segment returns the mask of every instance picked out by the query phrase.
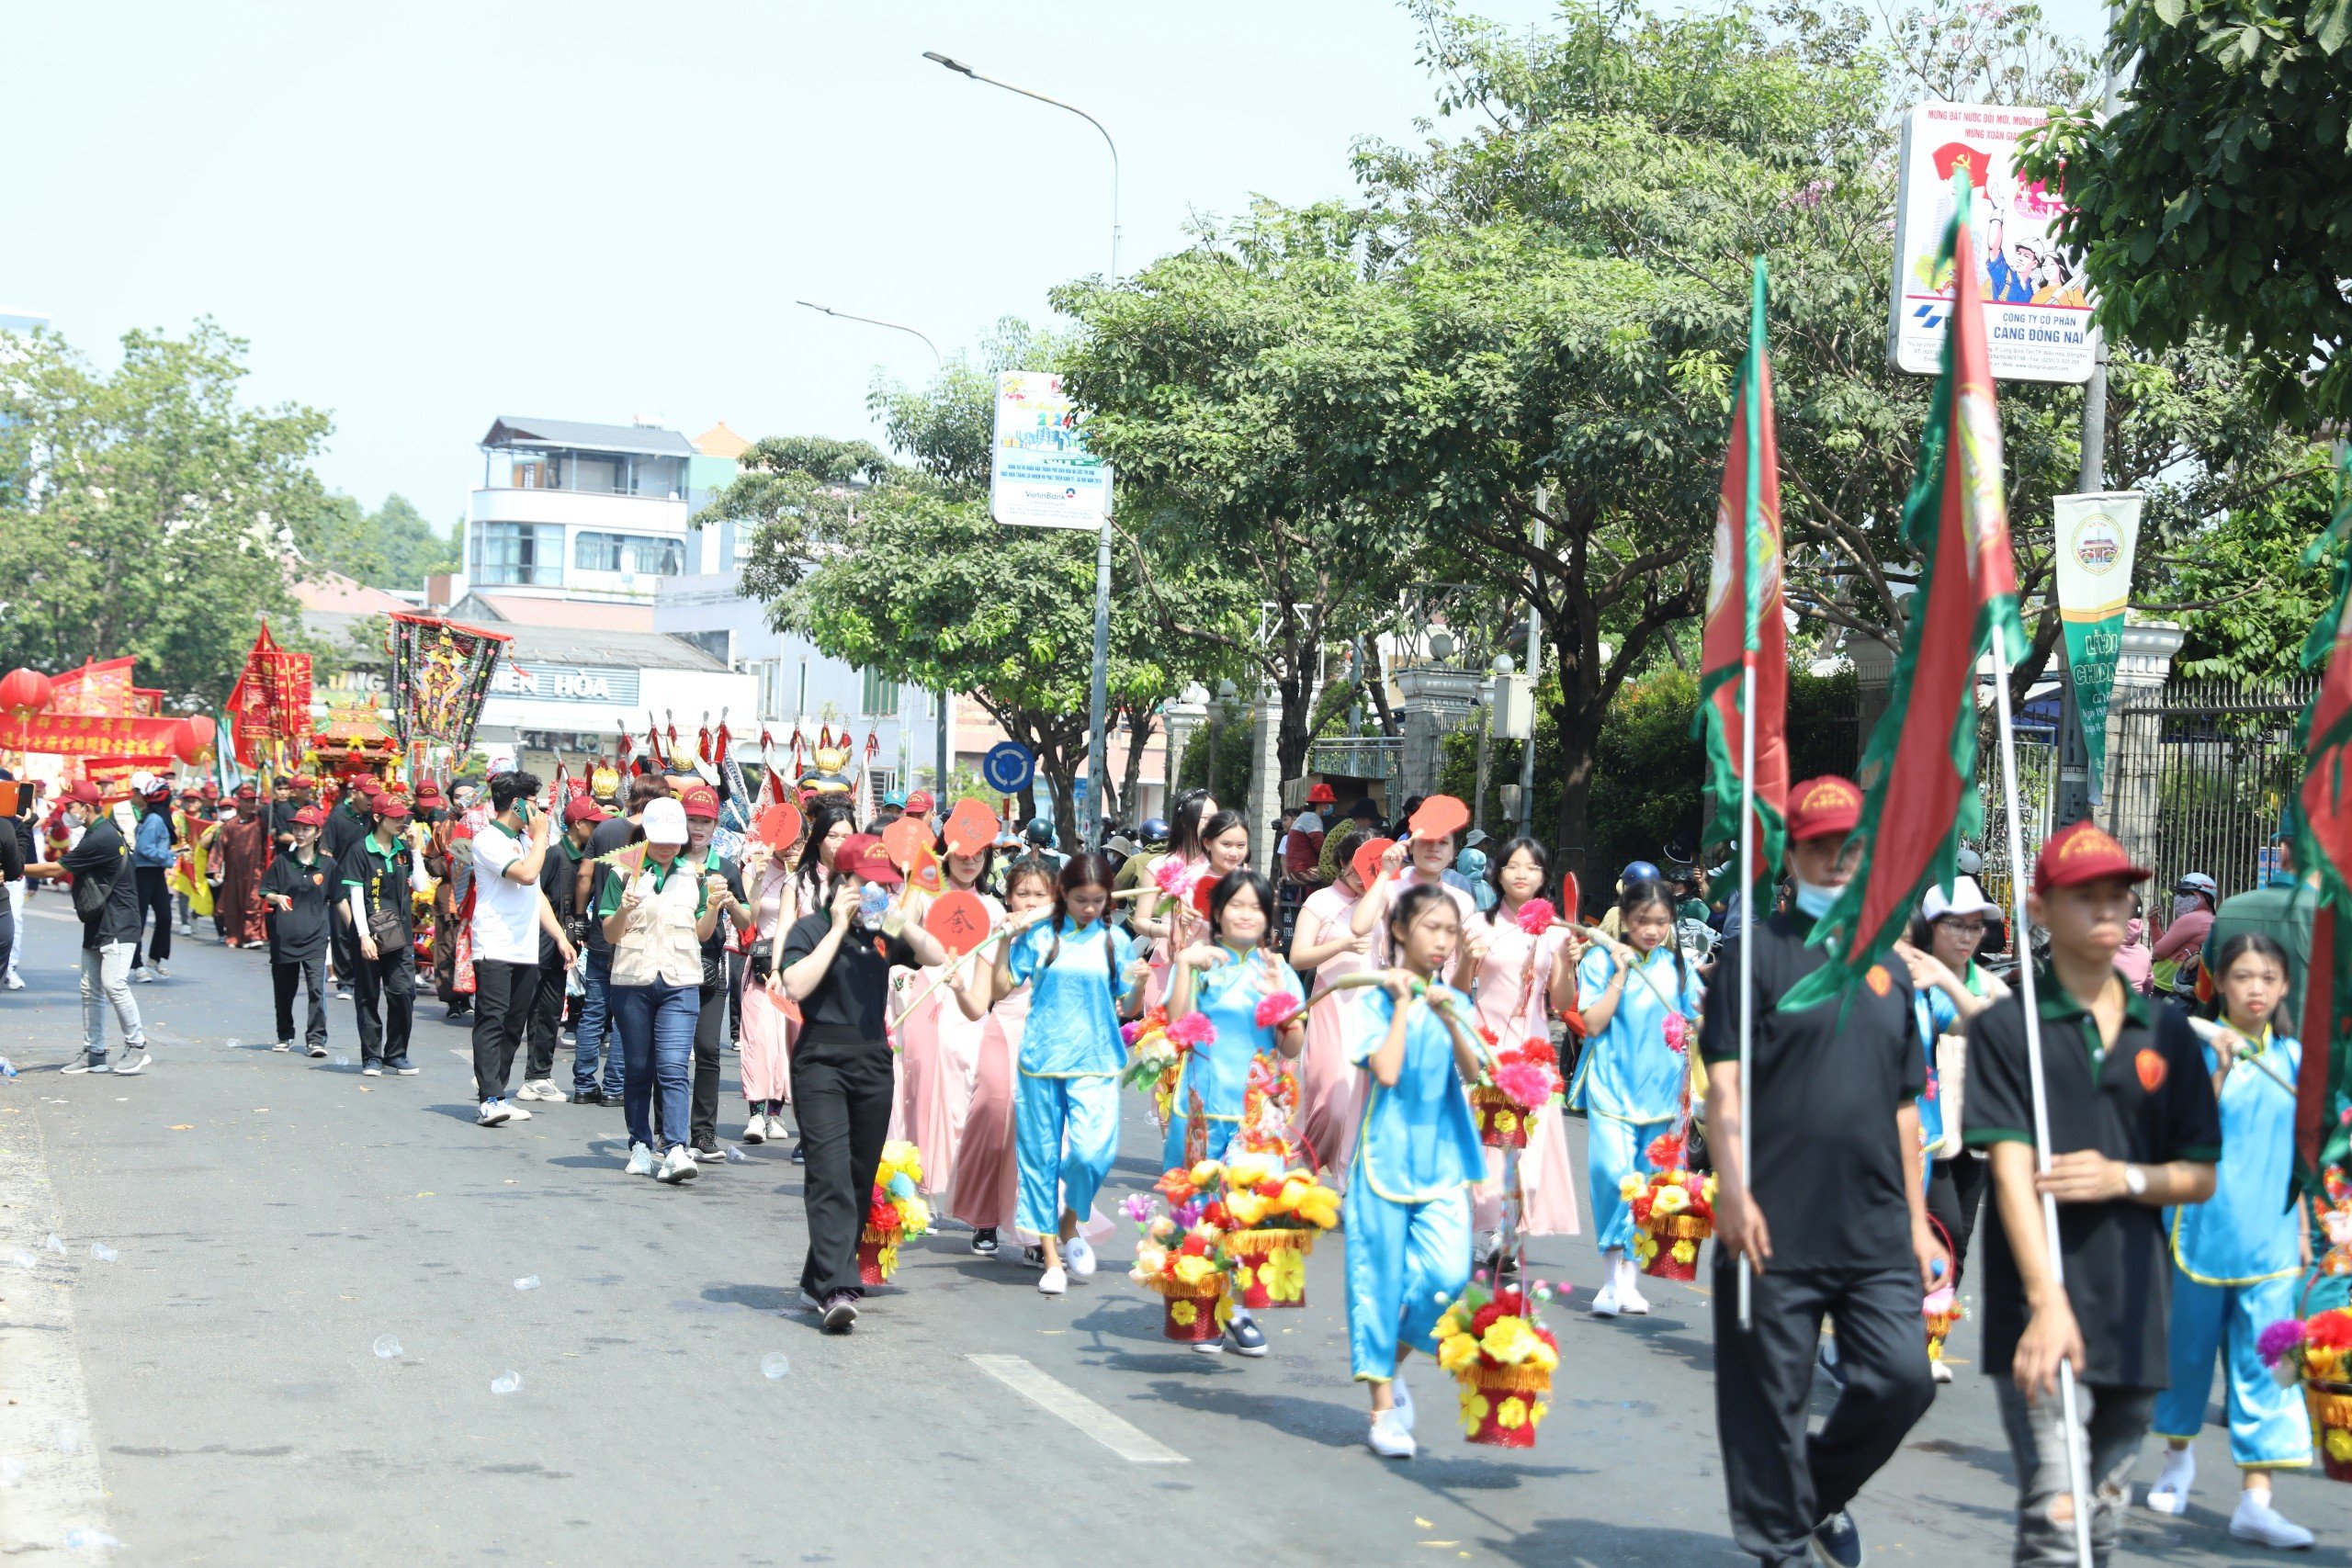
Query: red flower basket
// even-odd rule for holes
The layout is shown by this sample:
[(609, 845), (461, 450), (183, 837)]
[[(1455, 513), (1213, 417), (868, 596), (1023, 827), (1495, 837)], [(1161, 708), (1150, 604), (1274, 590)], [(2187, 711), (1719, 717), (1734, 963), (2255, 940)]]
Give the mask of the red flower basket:
[(2306, 1400), (2321, 1465), (2328, 1479), (2340, 1482), (2352, 1481), (2352, 1383), (2326, 1381), (2312, 1381), (2305, 1383)]
[(881, 1231), (869, 1224), (862, 1230), (858, 1250), (860, 1281), (863, 1286), (873, 1288), (885, 1284), (896, 1269), (898, 1250), (903, 1234), (899, 1231)]
[(1498, 1367), (1480, 1363), (1464, 1370), (1460, 1379), (1461, 1420), (1467, 1441), (1524, 1450), (1534, 1448), (1538, 1425), (1549, 1409), (1545, 1400), (1551, 1389), (1552, 1373), (1531, 1366)]
[(1470, 1090), (1470, 1100), (1483, 1145), (1498, 1148), (1524, 1148), (1528, 1142), (1528, 1122), (1531, 1113), (1498, 1089), (1487, 1085), (1475, 1085)]
[(1653, 1277), (1685, 1282), (1696, 1280), (1699, 1247), (1712, 1235), (1712, 1221), (1693, 1214), (1684, 1213), (1666, 1216), (1653, 1215), (1641, 1233), (1655, 1244), (1640, 1262), (1644, 1272)]
[(1314, 1249), (1315, 1233), (1309, 1230), (1272, 1228), (1227, 1233), (1222, 1243), (1231, 1261), (1236, 1305), (1253, 1311), (1273, 1308), (1298, 1308), (1306, 1305), (1305, 1258)]
[(1213, 1274), (1204, 1285), (1187, 1289), (1170, 1279), (1157, 1287), (1164, 1298), (1163, 1334), (1168, 1340), (1180, 1343), (1202, 1343), (1216, 1339), (1222, 1333), (1222, 1319), (1230, 1314), (1223, 1309), (1227, 1280), (1222, 1273)]

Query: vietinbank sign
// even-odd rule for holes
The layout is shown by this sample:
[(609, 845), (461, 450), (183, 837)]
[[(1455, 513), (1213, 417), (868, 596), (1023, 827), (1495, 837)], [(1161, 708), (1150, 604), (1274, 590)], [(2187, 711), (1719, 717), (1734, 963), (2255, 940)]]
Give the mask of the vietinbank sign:
[(522, 668), (503, 660), (488, 686), (489, 696), (540, 701), (605, 704), (634, 708), (639, 698), (639, 671), (633, 669), (552, 665), (536, 660)]

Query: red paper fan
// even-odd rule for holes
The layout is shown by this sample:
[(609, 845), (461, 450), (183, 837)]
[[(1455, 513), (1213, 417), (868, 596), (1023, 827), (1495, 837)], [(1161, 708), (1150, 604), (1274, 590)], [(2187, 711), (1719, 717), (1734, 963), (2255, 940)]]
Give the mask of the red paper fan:
[(1360, 846), (1351, 862), (1351, 868), (1363, 885), (1368, 887), (1375, 881), (1380, 874), (1382, 857), (1396, 840), (1385, 838), (1374, 838)]
[(949, 852), (967, 855), (979, 855), (996, 840), (1001, 826), (999, 818), (980, 801), (969, 798), (956, 802), (944, 825), (944, 834)]
[(883, 846), (892, 863), (903, 873), (911, 872), (920, 865), (931, 841), (930, 831), (921, 819), (903, 817), (885, 827), (881, 835)]
[(1426, 840), (1448, 839), (1466, 828), (1470, 820), (1470, 811), (1463, 800), (1448, 795), (1439, 795), (1428, 797), (1415, 812), (1409, 825), (1414, 837)]
[(787, 854), (797, 841), (803, 829), (803, 817), (797, 807), (788, 803), (779, 803), (771, 806), (761, 812), (753, 826), (754, 835), (776, 855)]
[(989, 919), (986, 906), (978, 896), (968, 891), (957, 890), (947, 892), (933, 902), (924, 920), (925, 930), (952, 954), (960, 956), (972, 951), (989, 932)]

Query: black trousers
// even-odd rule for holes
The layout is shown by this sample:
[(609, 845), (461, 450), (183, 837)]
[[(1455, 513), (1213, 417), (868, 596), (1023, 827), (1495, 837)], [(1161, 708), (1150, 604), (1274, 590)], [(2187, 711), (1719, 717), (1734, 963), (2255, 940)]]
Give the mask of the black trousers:
[[(1808, 1536), (1822, 1521), (1844, 1508), (1894, 1452), (1934, 1398), (1920, 1312), (1922, 1287), (1917, 1267), (1907, 1256), (1897, 1266), (1869, 1271), (1770, 1269), (1753, 1280), (1750, 1330), (1738, 1325), (1736, 1261), (1718, 1247), (1713, 1275), (1717, 1416), (1730, 1517), (1737, 1546), (1771, 1568), (1809, 1561)], [(1820, 1331), (1825, 1314), (1833, 1322), (1846, 1386), (1820, 1432), (1809, 1437), (1805, 1428)]]
[(363, 963), (356, 928), (352, 925), (347, 913), (347, 905), (338, 899), (330, 916), (329, 931), (334, 977), (339, 986), (354, 986), (356, 976)]
[(808, 1243), (800, 1279), (801, 1289), (820, 1301), (838, 1291), (862, 1294), (855, 1255), (890, 1119), (894, 1089), (891, 1053), (885, 1040), (847, 1043), (802, 1039), (792, 1055), (792, 1086), (804, 1156), (804, 1198)]
[(372, 962), (361, 957), (353, 974), (355, 1010), (364, 1064), (375, 1063), (397, 1069), (408, 1066), (417, 978), (413, 945), (404, 941), (396, 950), (379, 950), (379, 957)]
[(475, 964), (476, 987), (471, 1040), (478, 1100), (505, 1099), (514, 1061), (522, 1040), (527, 1018), (537, 998), (540, 970), (538, 964), (481, 960)]
[(308, 991), (308, 1014), (305, 1039), (308, 1043), (323, 1047), (329, 1035), (324, 996), (323, 955), (283, 961), (273, 959), (272, 971), (276, 1013), (277, 1041), (290, 1043), (294, 1039), (293, 1003), (298, 986)]
[(152, 913), (153, 919), (153, 930), (149, 941), (146, 956), (153, 962), (164, 962), (170, 957), (174, 911), (168, 881), (169, 867), (134, 866), (137, 896), (142, 921)]
[(695, 1038), (691, 1093), (691, 1144), (699, 1150), (717, 1147), (717, 1121), (721, 1083), (722, 1044), (726, 1038), (729, 1010), (724, 994), (727, 987), (705, 985), (699, 990), (700, 1009)]
[(1953, 1256), (1953, 1283), (1956, 1287), (1965, 1274), (1965, 1259), (1977, 1221), (1989, 1174), (1989, 1160), (1973, 1151), (1952, 1159), (1934, 1160), (1926, 1196), (1928, 1213), (1946, 1231)]
[(561, 964), (560, 952), (551, 957), (544, 952), (526, 1024), (526, 1082), (551, 1080), (555, 1053), (560, 1041), (568, 972)]

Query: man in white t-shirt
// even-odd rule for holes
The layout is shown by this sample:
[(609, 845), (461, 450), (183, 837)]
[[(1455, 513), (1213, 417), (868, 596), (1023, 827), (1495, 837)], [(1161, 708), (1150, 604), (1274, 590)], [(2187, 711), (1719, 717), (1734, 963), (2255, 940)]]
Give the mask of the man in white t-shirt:
[(476, 978), (472, 1042), (481, 1124), (493, 1126), (531, 1114), (506, 1100), (507, 1083), (539, 980), (538, 961), (542, 931), (555, 942), (568, 966), (574, 952), (538, 883), (548, 847), (550, 816), (534, 809), (533, 799), (542, 785), (533, 773), (508, 771), (491, 780), (492, 815), (475, 835), (469, 927)]

